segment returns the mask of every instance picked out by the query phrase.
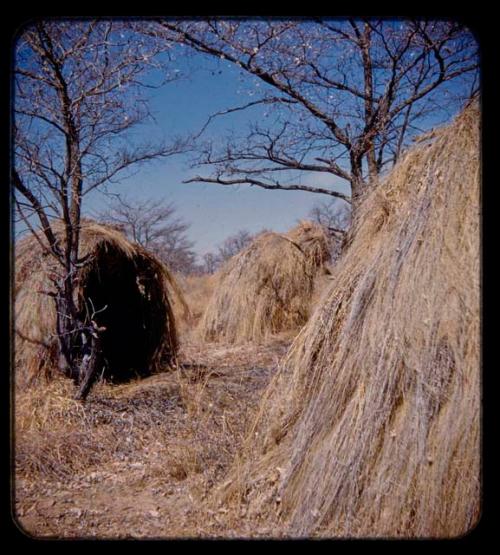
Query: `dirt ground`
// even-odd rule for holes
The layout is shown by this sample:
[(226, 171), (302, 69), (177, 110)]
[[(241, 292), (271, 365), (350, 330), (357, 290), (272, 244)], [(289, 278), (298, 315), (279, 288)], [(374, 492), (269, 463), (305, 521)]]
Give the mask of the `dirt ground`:
[(261, 396), (291, 341), (290, 337), (277, 337), (265, 345), (232, 347), (185, 342), (180, 353), (181, 370), (162, 373), (124, 385), (96, 384), (85, 404), (72, 400), (72, 384), (63, 379), (15, 393), (15, 472), (14, 476), (15, 518), (19, 527), (29, 536), (65, 538), (116, 538), (239, 537), (273, 534), (265, 529), (258, 530), (243, 518), (238, 529), (229, 529), (220, 522), (218, 513), (226, 509), (211, 509), (203, 503), (214, 487), (222, 482), (240, 446)]

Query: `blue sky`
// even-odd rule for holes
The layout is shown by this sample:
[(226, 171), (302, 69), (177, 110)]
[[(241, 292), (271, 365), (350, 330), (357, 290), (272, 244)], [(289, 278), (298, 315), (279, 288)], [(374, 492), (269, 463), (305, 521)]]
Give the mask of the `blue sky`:
[[(124, 194), (129, 200), (151, 198), (175, 204), (179, 215), (190, 225), (188, 235), (199, 255), (215, 250), (228, 236), (243, 229), (253, 233), (265, 228), (283, 232), (295, 225), (299, 219), (306, 218), (314, 204), (330, 200), (334, 197), (297, 191), (272, 191), (246, 186), (226, 187), (214, 184), (194, 183), (186, 184), (182, 182), (199, 173), (211, 174), (209, 168), (190, 168), (190, 154), (159, 160), (139, 168), (133, 176), (108, 186), (106, 191)], [(249, 95), (256, 90), (256, 80), (229, 62), (194, 54), (190, 56), (179, 54), (169, 67), (180, 79), (157, 89), (148, 89), (149, 104), (155, 119), (137, 129), (132, 140), (164, 138), (167, 142), (174, 137), (198, 133), (211, 114), (255, 100)], [(207, 130), (205, 136), (223, 142), (230, 131), (243, 135), (248, 124), (263, 119), (266, 108), (259, 106), (215, 119)], [(349, 193), (348, 183), (328, 173), (295, 173), (293, 181), (308, 185), (327, 188)], [(95, 191), (85, 198), (83, 209), (84, 215), (94, 215), (105, 207), (109, 200), (103, 193)], [(431, 114), (424, 123), (428, 127), (441, 123)], [(154, 82), (164, 75), (158, 72), (150, 77)], [(452, 93), (455, 86), (452, 82), (448, 87)], [(437, 98), (437, 105), (446, 98)], [(286, 179), (287, 175), (281, 174), (281, 179)]]
[[(214, 184), (183, 184), (182, 181), (195, 175), (200, 170), (189, 168), (189, 156), (178, 156), (141, 167), (134, 176), (110, 187), (110, 191), (123, 193), (129, 198), (155, 198), (175, 203), (178, 209), (178, 215), (191, 224), (188, 235), (195, 245), (194, 249), (200, 255), (212, 251), (229, 235), (241, 229), (256, 232), (264, 228), (282, 231), (289, 229), (300, 219), (306, 217), (315, 203), (331, 199), (327, 196), (298, 191), (272, 191), (246, 186), (226, 187)], [(142, 127), (143, 136), (169, 137), (173, 135), (196, 132), (201, 128), (211, 114), (249, 101), (245, 94), (252, 88), (247, 78), (242, 76), (234, 66), (211, 59), (199, 58), (199, 68), (192, 72), (191, 63), (179, 60), (177, 66), (187, 77), (151, 91), (151, 107), (156, 123), (150, 123)], [(260, 107), (216, 118), (207, 131), (214, 137), (224, 137), (227, 131), (241, 129), (259, 114)], [(327, 174), (310, 174), (302, 177), (302, 182), (312, 184), (331, 187), (337, 178)], [(86, 210), (89, 214), (100, 208), (108, 199), (101, 193), (96, 193), (86, 199)], [(337, 179), (341, 191), (348, 192), (348, 185)]]

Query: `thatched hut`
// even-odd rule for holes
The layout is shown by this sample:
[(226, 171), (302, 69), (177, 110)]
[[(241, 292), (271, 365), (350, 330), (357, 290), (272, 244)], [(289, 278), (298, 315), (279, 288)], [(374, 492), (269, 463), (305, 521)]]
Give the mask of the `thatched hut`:
[(329, 256), (328, 239), (321, 227), (310, 222), (302, 222), (288, 234), (269, 232), (262, 233), (245, 249), (230, 259), (219, 273), (214, 291), (200, 323), (200, 332), (205, 340), (232, 343), (257, 342), (272, 334), (298, 328), (307, 321), (314, 287), (315, 276), (324, 269)]
[(246, 507), (246, 520), (265, 521), (269, 528), (287, 536), (398, 537), (454, 537), (466, 533), (478, 521), (480, 509), (480, 318), (479, 220), (480, 159), (479, 109), (472, 105), (451, 124), (417, 143), (363, 203), (352, 242), (333, 270), (331, 287), (295, 342), (266, 393), (256, 422), (222, 499), (226, 502), (236, 499)]
[[(97, 313), (94, 320), (106, 329), (101, 336), (102, 350), (105, 364), (103, 377), (118, 381), (125, 380), (136, 375), (146, 375), (163, 365), (171, 363), (177, 352), (178, 341), (173, 307), (175, 303), (182, 304), (183, 300), (175, 281), (166, 267), (150, 253), (138, 245), (130, 242), (115, 228), (90, 221), (83, 221), (81, 230), (80, 257), (91, 255), (77, 277), (78, 306), (83, 310), (84, 299), (90, 300)], [(46, 293), (52, 288), (49, 276), (54, 269), (53, 258), (45, 252), (31, 234), (15, 245), (15, 309), (14, 314), (16, 375), (21, 381), (41, 375), (50, 376), (58, 367), (58, 343), (56, 335), (56, 316), (54, 299)]]

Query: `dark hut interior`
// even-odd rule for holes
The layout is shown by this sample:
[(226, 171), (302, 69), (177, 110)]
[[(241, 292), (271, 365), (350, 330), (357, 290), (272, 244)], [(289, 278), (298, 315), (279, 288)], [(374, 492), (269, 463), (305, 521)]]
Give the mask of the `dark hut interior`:
[(105, 363), (102, 376), (110, 381), (119, 382), (126, 381), (136, 376), (144, 376), (151, 372), (151, 363), (164, 339), (169, 317), (168, 306), (166, 311), (164, 295), (154, 276), (150, 261), (144, 258), (128, 258), (112, 244), (101, 243), (95, 253), (96, 259), (91, 269), (83, 280), (82, 287), (83, 297), (87, 299), (87, 311), (96, 313), (94, 319), (98, 325), (106, 328), (101, 335), (103, 359)]

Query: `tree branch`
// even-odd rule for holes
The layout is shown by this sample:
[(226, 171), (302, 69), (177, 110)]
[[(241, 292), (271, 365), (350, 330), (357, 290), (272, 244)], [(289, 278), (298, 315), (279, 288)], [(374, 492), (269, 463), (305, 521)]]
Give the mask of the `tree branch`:
[(58, 257), (62, 256), (58, 241), (54, 234), (45, 211), (40, 203), (33, 193), (24, 185), (17, 171), (13, 167), (12, 172), (12, 176), (15, 188), (28, 200), (35, 211), (42, 225), (42, 231), (46, 237), (53, 253)]
[(233, 179), (212, 178), (208, 177), (197, 176), (190, 179), (183, 181), (183, 183), (195, 183), (199, 182), (208, 183), (214, 183), (222, 185), (231, 185), (246, 184), (252, 186), (257, 186), (265, 189), (276, 190), (296, 190), (332, 196), (343, 200), (349, 204), (351, 201), (350, 197), (342, 193), (328, 189), (297, 184), (289, 185), (281, 184), (277, 182), (273, 184), (251, 178)]

